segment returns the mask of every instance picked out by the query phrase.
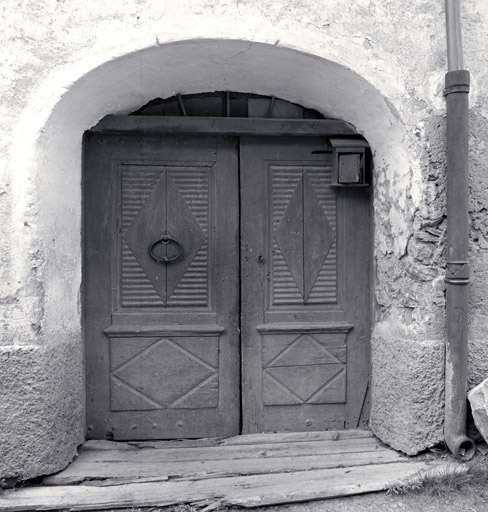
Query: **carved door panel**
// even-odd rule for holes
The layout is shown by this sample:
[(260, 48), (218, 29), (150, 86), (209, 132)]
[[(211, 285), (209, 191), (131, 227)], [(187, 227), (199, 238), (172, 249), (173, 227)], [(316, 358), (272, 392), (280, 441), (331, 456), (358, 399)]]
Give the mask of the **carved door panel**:
[(367, 420), (369, 360), (369, 202), (367, 189), (338, 190), (331, 187), (331, 158), (325, 138), (241, 138), (238, 162), (237, 139), (228, 137), (87, 134), (85, 142), (85, 290), (87, 394), (87, 434), (89, 438), (144, 439), (222, 436), (239, 434), (241, 403), (240, 372), (242, 376), (242, 432), (342, 429), (363, 426)]
[(369, 279), (369, 202), (367, 189), (341, 190), (331, 187), (331, 154), (324, 154), (328, 141), (320, 138), (294, 138), (280, 139), (249, 137), (241, 139), (241, 276), (243, 432), (278, 431), (297, 431), (354, 428), (364, 425), (367, 418), (367, 397), (369, 366)]
[(240, 407), (239, 386), (239, 344), (238, 169), (236, 140), (228, 138), (160, 136), (154, 135), (87, 135), (85, 141), (85, 198), (86, 242), (85, 259), (87, 406), (87, 433), (89, 438), (144, 439), (218, 436), (239, 434)]

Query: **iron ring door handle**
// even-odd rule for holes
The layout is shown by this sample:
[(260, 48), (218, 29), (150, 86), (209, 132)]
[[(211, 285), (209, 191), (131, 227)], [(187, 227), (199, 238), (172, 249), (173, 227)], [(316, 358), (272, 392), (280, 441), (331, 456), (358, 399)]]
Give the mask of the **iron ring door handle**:
[[(183, 253), (183, 249), (180, 243), (172, 238), (165, 234), (159, 239), (152, 243), (149, 248), (149, 254), (153, 260), (159, 263), (171, 263), (176, 261), (182, 257)], [(177, 246), (177, 251), (175, 255), (171, 256), (159, 256), (154, 253), (154, 248), (160, 244), (167, 246), (172, 243)]]

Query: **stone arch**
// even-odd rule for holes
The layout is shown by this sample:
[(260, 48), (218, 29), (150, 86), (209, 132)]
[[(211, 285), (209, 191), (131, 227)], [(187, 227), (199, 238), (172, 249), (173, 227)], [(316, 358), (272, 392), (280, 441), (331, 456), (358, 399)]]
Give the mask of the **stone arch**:
[[(388, 187), (399, 176), (403, 175), (402, 188), (396, 190), (397, 202), (382, 210), (382, 215), (389, 217), (377, 223), (377, 239), (383, 251), (393, 251), (400, 255), (406, 243), (409, 227), (407, 200), (411, 171), (408, 157), (403, 148), (405, 130), (386, 98), (359, 75), (334, 62), (290, 49), (245, 41), (192, 40), (173, 43), (135, 52), (108, 62), (92, 70), (75, 82), (54, 107), (37, 140), (37, 171), (42, 178), (38, 183), (38, 199), (40, 216), (39, 233), (41, 239), (50, 243), (44, 245), (46, 265), (44, 269), (46, 289), (44, 309), (44, 330), (54, 336), (60, 325), (77, 330), (79, 326), (79, 288), (81, 281), (81, 199), (80, 190), (82, 133), (106, 115), (128, 113), (156, 97), (169, 97), (177, 93), (185, 94), (225, 90), (236, 90), (278, 97), (318, 111), (326, 116), (350, 122), (368, 141), (373, 149), (378, 185), (383, 183), (382, 172), (389, 168)], [(387, 190), (381, 190), (376, 201), (386, 201)]]
[[(53, 98), (49, 113), (33, 135), (17, 145), (13, 161), (18, 162), (17, 187), (18, 202), (14, 215), (15, 222), (25, 218), (34, 203), (37, 210), (35, 226), (21, 244), (25, 259), (18, 262), (18, 273), (25, 284), (33, 280), (32, 296), (27, 297), (34, 316), (31, 322), (37, 328), (37, 340), (42, 339), (51, 350), (38, 361), (48, 361), (57, 381), (70, 383), (53, 398), (72, 418), (50, 439), (54, 447), (62, 437), (67, 447), (61, 463), (50, 466), (52, 472), (66, 463), (83, 434), (82, 312), (80, 288), (82, 281), (81, 151), (83, 133), (107, 114), (127, 114), (156, 97), (167, 98), (177, 93), (186, 94), (226, 90), (233, 90), (277, 97), (318, 111), (326, 116), (349, 122), (369, 141), (375, 160), (375, 233), (377, 250), (401, 256), (407, 243), (413, 208), (408, 206), (409, 190), (413, 179), (412, 166), (405, 148), (406, 130), (385, 96), (355, 72), (327, 59), (283, 47), (246, 41), (200, 39), (174, 42), (130, 53), (93, 68), (72, 84), (61, 97)], [(29, 259), (38, 247), (42, 255), (42, 267), (33, 274)], [(22, 182), (31, 185), (30, 204), (23, 202)], [(44, 445), (44, 453), (48, 453), (49, 447)], [(388, 201), (394, 194), (396, 201)]]

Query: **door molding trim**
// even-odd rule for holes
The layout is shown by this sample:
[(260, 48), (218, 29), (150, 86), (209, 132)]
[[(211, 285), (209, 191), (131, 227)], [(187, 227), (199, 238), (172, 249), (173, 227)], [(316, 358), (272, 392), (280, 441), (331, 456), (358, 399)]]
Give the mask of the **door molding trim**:
[(274, 323), (259, 325), (255, 328), (260, 332), (270, 334), (276, 334), (285, 332), (288, 333), (309, 333), (307, 332), (324, 333), (349, 332), (354, 326), (351, 324), (344, 322), (326, 322), (322, 323)]
[(335, 135), (360, 136), (352, 125), (344, 121), (332, 119), (279, 119), (257, 118), (229, 118), (205, 117), (150, 116), (107, 115), (88, 132), (105, 133), (124, 133), (128, 132), (143, 133), (166, 133), (176, 134), (183, 133), (235, 135), (301, 136), (331, 136)]
[(127, 337), (140, 337), (163, 336), (189, 336), (197, 334), (201, 336), (216, 336), (221, 334), (226, 330), (222, 325), (187, 325), (183, 326), (179, 325), (112, 325), (102, 331), (110, 338)]

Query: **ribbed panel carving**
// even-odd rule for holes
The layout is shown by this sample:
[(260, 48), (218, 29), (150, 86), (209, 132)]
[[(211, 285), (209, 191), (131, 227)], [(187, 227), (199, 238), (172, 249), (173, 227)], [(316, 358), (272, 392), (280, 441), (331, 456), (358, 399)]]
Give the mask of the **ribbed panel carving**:
[[(329, 186), (331, 179), (331, 166), (324, 167), (312, 166), (270, 166), (271, 176), (270, 190), (271, 222), (272, 265), (271, 280), (271, 304), (275, 306), (333, 303), (337, 301), (337, 268), (336, 259), (337, 255), (335, 235), (336, 229), (336, 201), (334, 193)], [(282, 221), (292, 226), (294, 231), (300, 223), (299, 216), (303, 219), (304, 211), (307, 207), (304, 203), (307, 199), (305, 180), (309, 182), (315, 194), (316, 198), (326, 217), (334, 238), (324, 262), (319, 271), (308, 297), (304, 299), (303, 290), (292, 273), (277, 239)], [(303, 266), (302, 273), (307, 274), (307, 247), (312, 241), (303, 238)], [(300, 211), (295, 214), (289, 211), (291, 202)], [(287, 215), (288, 219), (283, 220)], [(297, 194), (301, 196), (297, 199)]]
[[(316, 280), (309, 297), (307, 303), (333, 303), (337, 302), (337, 239), (335, 238)], [(315, 192), (332, 228), (336, 232), (337, 225), (336, 198), (334, 191), (330, 188), (332, 168), (331, 169), (331, 161), (327, 167), (307, 167), (306, 172), (309, 179), (313, 186)]]
[(209, 173), (207, 168), (193, 168), (190, 172), (187, 167), (179, 169), (173, 167), (169, 169), (169, 174), (199, 224), (204, 233), (208, 235), (209, 209)]
[(121, 303), (122, 307), (151, 307), (163, 305), (161, 299), (154, 289), (151, 283), (126, 243), (122, 239), (121, 270)]
[[(122, 233), (127, 230), (148, 198), (154, 186), (159, 179), (164, 168), (160, 166), (121, 166), (121, 223)], [(121, 307), (146, 307), (163, 306), (161, 299), (157, 293), (130, 249), (121, 237), (121, 294)]]
[[(123, 234), (132, 225), (138, 213), (147, 201), (163, 172), (168, 171), (169, 177), (204, 233), (208, 236), (209, 224), (209, 173), (207, 168), (198, 167), (160, 166), (138, 166), (122, 166), (121, 175), (121, 226)], [(181, 307), (190, 306), (195, 307), (208, 306), (208, 260), (209, 246), (208, 239), (204, 242), (181, 278), (165, 305), (163, 301), (126, 242), (121, 238), (121, 269), (120, 298), (122, 307)], [(162, 267), (162, 272), (168, 270)], [(175, 219), (178, 223), (178, 214)]]
[[(301, 168), (291, 167), (273, 167), (271, 169), (271, 189), (272, 221), (272, 232), (275, 232), (290, 202), (295, 190), (301, 179), (302, 173)], [(299, 304), (303, 303), (302, 295), (297, 286), (294, 279), (276, 242), (273, 242), (272, 249), (272, 305), (278, 305)]]
[(173, 169), (168, 173), (208, 239), (200, 249), (174, 291), (168, 302), (168, 306), (206, 306), (208, 302), (208, 258), (209, 250), (208, 237), (209, 215), (209, 174), (208, 169), (196, 169), (189, 171), (185, 168)]

